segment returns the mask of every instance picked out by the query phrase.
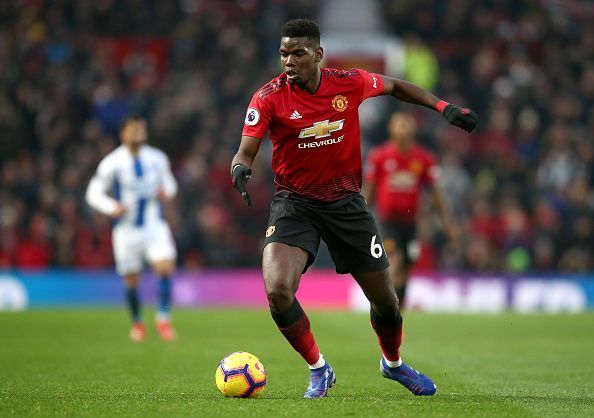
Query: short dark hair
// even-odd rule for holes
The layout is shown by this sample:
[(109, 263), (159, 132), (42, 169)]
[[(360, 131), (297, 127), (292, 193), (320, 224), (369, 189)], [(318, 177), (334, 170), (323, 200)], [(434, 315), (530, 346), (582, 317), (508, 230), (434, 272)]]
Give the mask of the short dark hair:
[(313, 20), (307, 19), (296, 19), (288, 21), (284, 24), (281, 30), (281, 37), (306, 37), (315, 41), (318, 45), (320, 42), (320, 31), (318, 26)]

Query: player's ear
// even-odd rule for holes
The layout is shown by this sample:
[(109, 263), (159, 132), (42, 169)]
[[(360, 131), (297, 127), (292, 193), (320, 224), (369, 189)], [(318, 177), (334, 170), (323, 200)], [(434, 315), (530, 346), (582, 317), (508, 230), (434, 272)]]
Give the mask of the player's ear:
[(318, 46), (315, 50), (315, 62), (318, 63), (322, 61), (323, 60), (324, 52), (322, 47), (320, 46)]

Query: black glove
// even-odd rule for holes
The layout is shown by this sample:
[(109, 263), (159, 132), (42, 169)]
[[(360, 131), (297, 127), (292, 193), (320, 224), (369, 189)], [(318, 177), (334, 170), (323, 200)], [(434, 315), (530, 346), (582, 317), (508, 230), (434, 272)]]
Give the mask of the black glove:
[(252, 202), (246, 186), (247, 182), (251, 177), (252, 172), (251, 168), (241, 164), (235, 164), (232, 169), (232, 175), (233, 183), (234, 187), (238, 190), (242, 197), (247, 203), (250, 208), (252, 206)]
[(457, 126), (461, 128), (469, 133), (475, 128), (478, 121), (478, 117), (476, 113), (470, 109), (466, 108), (460, 108), (453, 104), (449, 104), (443, 109), (442, 114), (448, 121), (451, 125)]

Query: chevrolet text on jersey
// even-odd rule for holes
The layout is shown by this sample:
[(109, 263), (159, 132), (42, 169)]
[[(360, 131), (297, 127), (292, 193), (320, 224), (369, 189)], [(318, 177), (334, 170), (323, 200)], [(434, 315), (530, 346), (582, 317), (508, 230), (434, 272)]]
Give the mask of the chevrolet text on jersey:
[(320, 141), (308, 142), (306, 142), (298, 144), (298, 148), (304, 149), (309, 148), (314, 148), (335, 144), (342, 142), (344, 136), (340, 136), (337, 138), (329, 139)]

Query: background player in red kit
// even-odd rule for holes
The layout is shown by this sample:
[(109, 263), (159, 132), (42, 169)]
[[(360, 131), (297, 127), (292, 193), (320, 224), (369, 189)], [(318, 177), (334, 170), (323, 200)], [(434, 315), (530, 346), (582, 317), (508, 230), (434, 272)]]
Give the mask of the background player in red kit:
[(280, 58), (284, 72), (256, 91), (248, 108), (239, 149), (231, 164), (232, 182), (250, 206), (252, 201), (245, 186), (251, 175), (251, 164), (267, 131), (273, 146), (272, 165), (275, 176), (276, 193), (272, 203), (263, 254), (263, 276), (272, 316), (283, 335), (308, 364), (311, 370), (309, 386), (304, 394), (306, 398), (323, 398), (336, 379), (333, 370), (321, 355), (311, 330), (308, 318), (295, 297), (301, 276), (313, 262), (321, 239), (326, 241), (338, 274), (351, 273), (371, 303), (371, 323), (377, 335), (383, 355), (380, 364), (382, 374), (387, 378), (398, 381), (416, 395), (433, 395), (437, 389), (430, 378), (414, 370), (400, 359), (402, 319), (378, 228), (360, 193), (362, 177), (358, 107), (367, 97), (389, 95), (406, 102), (425, 106), (441, 112), (451, 123), (471, 132), (478, 119), (475, 113), (441, 101), (430, 93), (410, 83), (357, 69), (345, 71), (319, 67), (324, 52), (320, 45), (320, 32), (315, 22), (303, 18), (286, 22), (281, 31)]
[(391, 274), (400, 305), (404, 306), (406, 286), (412, 266), (419, 253), (419, 248), (416, 239), (416, 219), (421, 193), (424, 186), (429, 186), (445, 232), (448, 237), (453, 243), (457, 243), (459, 236), (458, 228), (454, 223), (438, 182), (439, 170), (437, 159), (427, 150), (415, 142), (416, 122), (412, 115), (404, 112), (396, 112), (391, 116), (388, 126), (390, 138), (386, 143), (370, 150), (366, 163), (365, 181), (363, 187), (363, 193), (368, 205), (376, 207), (376, 214), (381, 223), (382, 236), (390, 264)]

